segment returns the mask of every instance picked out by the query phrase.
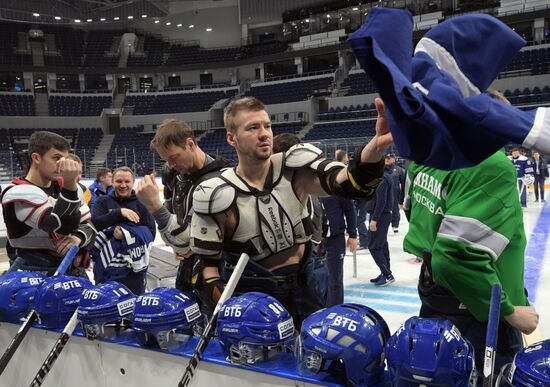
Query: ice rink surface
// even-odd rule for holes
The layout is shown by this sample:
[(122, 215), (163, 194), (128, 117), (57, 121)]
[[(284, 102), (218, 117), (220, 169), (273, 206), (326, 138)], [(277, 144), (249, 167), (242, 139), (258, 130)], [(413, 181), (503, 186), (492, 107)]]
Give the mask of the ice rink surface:
[[(421, 264), (411, 255), (403, 251), (402, 246), (404, 237), (408, 229), (408, 224), (402, 211), (399, 232), (395, 235), (390, 227), (388, 238), (391, 261), (391, 268), (396, 281), (386, 287), (375, 287), (368, 279), (378, 276), (379, 271), (367, 250), (361, 250), (357, 252), (357, 278), (353, 278), (353, 256), (349, 251), (345, 258), (344, 269), (345, 301), (360, 303), (371, 307), (380, 313), (386, 320), (392, 333), (409, 317), (418, 314), (420, 302), (416, 288)], [(543, 338), (550, 338), (550, 249), (549, 245), (550, 219), (550, 203), (535, 203), (531, 200), (524, 212), (525, 231), (528, 241), (525, 260), (525, 285), (529, 292), (529, 299), (535, 306), (540, 316), (540, 328)]]

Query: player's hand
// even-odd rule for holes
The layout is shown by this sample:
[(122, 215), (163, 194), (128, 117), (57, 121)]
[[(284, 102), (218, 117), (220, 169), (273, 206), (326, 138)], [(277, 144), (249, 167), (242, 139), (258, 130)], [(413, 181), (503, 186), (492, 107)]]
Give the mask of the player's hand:
[(381, 98), (375, 98), (375, 104), (377, 112), (376, 131), (375, 137), (377, 142), (377, 147), (384, 150), (391, 144), (393, 143), (393, 138), (391, 134), (387, 117), (385, 111), (384, 103)]
[(357, 238), (348, 237), (347, 241), (347, 245), (349, 248), (350, 252), (355, 252), (357, 248)]
[(113, 237), (118, 240), (122, 240), (123, 238), (123, 233), (120, 226), (116, 226), (114, 230)]
[(515, 309), (513, 313), (509, 315), (504, 317), (507, 322), (514, 327), (520, 330), (522, 333), (529, 334), (531, 333), (537, 328), (539, 319), (539, 315), (533, 306), (514, 306)]
[(137, 224), (138, 223), (140, 222), (140, 218), (138, 214), (134, 211), (130, 209), (126, 208), (122, 208), (121, 211), (122, 216), (132, 222)]
[(136, 189), (136, 195), (138, 199), (147, 209), (151, 213), (158, 211), (162, 206), (159, 195), (159, 188), (156, 182), (155, 177), (154, 173), (150, 175), (145, 175), (138, 185)]
[(57, 252), (59, 256), (65, 256), (69, 250), (73, 245), (79, 246), (82, 242), (82, 240), (76, 236), (74, 235), (68, 235), (64, 237), (57, 243)]
[(372, 232), (376, 232), (377, 230), (377, 221), (373, 220), (372, 219), (369, 223), (369, 230)]
[(69, 190), (76, 190), (76, 181), (80, 173), (80, 165), (76, 161), (69, 159), (63, 157), (56, 162), (58, 175), (63, 178), (64, 186), (66, 188)]

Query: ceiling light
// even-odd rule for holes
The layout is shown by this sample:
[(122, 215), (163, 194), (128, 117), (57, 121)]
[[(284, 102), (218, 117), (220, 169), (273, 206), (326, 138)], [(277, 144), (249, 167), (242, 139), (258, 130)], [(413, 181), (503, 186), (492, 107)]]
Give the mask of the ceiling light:
[(147, 18), (147, 16), (148, 15), (144, 14), (140, 16), (143, 18)]
[(155, 20), (154, 23), (157, 24), (161, 22), (159, 20)]
[(171, 22), (166, 22), (166, 26), (170, 26), (171, 24)]
[(308, 23), (310, 22), (310, 19), (305, 19), (305, 22)]
[(79, 19), (75, 19), (74, 21), (75, 23), (79, 23), (82, 21)]
[(100, 18), (100, 22), (101, 20), (102, 22), (107, 20), (105, 19), (107, 18), (102, 17), (104, 18)]
[(119, 16), (115, 17), (112, 19), (116, 21), (120, 19), (121, 18), (117, 17)]
[(327, 14), (326, 17), (329, 18), (332, 16), (329, 14)]
[(131, 19), (135, 18), (131, 15), (130, 15), (126, 18)]
[(206, 29), (207, 32), (211, 32), (212, 30), (212, 28), (206, 28)]
[(181, 23), (177, 25), (178, 28), (183, 26), (182, 25)]
[(61, 17), (57, 16), (55, 16), (54, 19), (57, 20), (61, 20)]
[(34, 18), (35, 17), (39, 17), (41, 15), (38, 13), (33, 13)]
[(94, 20), (90, 19), (85, 20), (88, 22), (92, 22)]
[(195, 27), (193, 26), (195, 25), (189, 25), (188, 28), (190, 28), (190, 29)]
[(357, 11), (360, 9), (357, 7), (353, 7), (352, 9), (353, 11)]

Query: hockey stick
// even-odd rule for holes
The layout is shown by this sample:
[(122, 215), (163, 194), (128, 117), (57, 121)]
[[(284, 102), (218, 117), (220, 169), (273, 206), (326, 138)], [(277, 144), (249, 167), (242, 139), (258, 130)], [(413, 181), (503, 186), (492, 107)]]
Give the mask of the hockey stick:
[(249, 256), (244, 252), (240, 257), (217, 304), (216, 305), (213, 314), (205, 327), (192, 356), (187, 366), (184, 374), (177, 387), (187, 387), (193, 377), (198, 364), (201, 360), (201, 356), (209, 341), (210, 341), (212, 328), (216, 324), (218, 313), (225, 301), (231, 297), (242, 274), (249, 260)]
[[(3, 372), (24, 338), (37, 317), (37, 313), (33, 310), (31, 311), (23, 324), (2, 356), (0, 360), (0, 376)], [(74, 259), (79, 250), (78, 246), (73, 245), (69, 250), (54, 274), (55, 276), (64, 274)]]
[(495, 362), (495, 354), (498, 338), (498, 333), (500, 314), (501, 293), (502, 291), (500, 283), (495, 283), (492, 287), (489, 316), (487, 327), (485, 352), (483, 372), (483, 387), (492, 387)]
[(41, 386), (46, 377), (71, 336), (73, 332), (76, 327), (78, 320), (78, 315), (76, 309), (71, 318), (65, 327), (63, 331), (37, 373), (30, 385), (30, 387), (37, 387)]

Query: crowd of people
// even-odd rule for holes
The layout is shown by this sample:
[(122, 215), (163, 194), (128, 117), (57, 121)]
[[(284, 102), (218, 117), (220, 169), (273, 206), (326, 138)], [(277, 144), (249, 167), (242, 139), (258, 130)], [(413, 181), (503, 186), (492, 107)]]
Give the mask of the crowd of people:
[(522, 345), (520, 333), (530, 333), (537, 327), (538, 316), (524, 292), (523, 271), (526, 242), (521, 207), (526, 205), (526, 176), (534, 176), (536, 200), (544, 201), (544, 181), (549, 177), (545, 160), (535, 151), (532, 162), (513, 148), (509, 161), (501, 150), (476, 166), (446, 172), (412, 162), (405, 171), (387, 151), (392, 139), (382, 100), (377, 99), (376, 136), (351, 154), (339, 149), (332, 161), (321, 150), (287, 133), (274, 138), (266, 105), (251, 96), (230, 102), (224, 116), (228, 143), (237, 151), (238, 163), (234, 166), (201, 150), (189, 125), (171, 118), (162, 122), (150, 145), (167, 163), (162, 175), (165, 202), (161, 201), (155, 174), (145, 175), (136, 186), (134, 170), (123, 166), (112, 171), (101, 167), (91, 187), (81, 186), (82, 164), (63, 137), (49, 132), (35, 132), (29, 139), (30, 168), (26, 176), (15, 180), (1, 195), (11, 254), (11, 271), (26, 270), (53, 273), (70, 246), (77, 245), (81, 249), (69, 272), (83, 277), (91, 264), (96, 283), (116, 280), (138, 295), (145, 292), (149, 251), (157, 231), (180, 263), (175, 284), (179, 290), (195, 292), (205, 313), (212, 312), (241, 253), (246, 252), (251, 258), (237, 287), (237, 295), (257, 290), (275, 297), (291, 314), (297, 327), (316, 310), (344, 303), (343, 261), (347, 250), (368, 249), (381, 274), (370, 280), (376, 286), (385, 286), (397, 281), (391, 270), (387, 233), (398, 233), (402, 208), (410, 225), (404, 241), (404, 250), (424, 259), (419, 282), (422, 317), (443, 317), (452, 321), (476, 348), (477, 366), (481, 367), (491, 284), (502, 283), (500, 335), (497, 363), (509, 362)]

